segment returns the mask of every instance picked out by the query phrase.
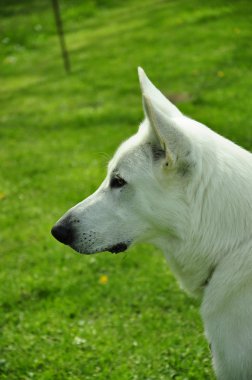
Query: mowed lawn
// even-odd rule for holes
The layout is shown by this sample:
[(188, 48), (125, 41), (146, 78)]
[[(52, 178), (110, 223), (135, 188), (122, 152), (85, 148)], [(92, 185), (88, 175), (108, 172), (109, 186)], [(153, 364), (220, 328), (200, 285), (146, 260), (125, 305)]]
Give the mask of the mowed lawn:
[(92, 256), (79, 255), (54, 240), (49, 233), (52, 225), (67, 209), (93, 192), (105, 176), (107, 162), (120, 142), (135, 132), (143, 116), (136, 67), (142, 66), (153, 81), (186, 113), (248, 149), (252, 148), (251, 95), (252, 79), (251, 69), (252, 55), (252, 6), (250, 1), (148, 0), (114, 0), (60, 1), (72, 69), (68, 76), (64, 71), (50, 1), (13, 1), (1, 0), (1, 14), (0, 66), (1, 73), (0, 140), (0, 305), (0, 379), (13, 380), (37, 379), (42, 380), (111, 380), (214, 379), (211, 367), (211, 356), (205, 339), (199, 312), (199, 301), (191, 299), (181, 291), (170, 271), (161, 252), (151, 246), (139, 245), (120, 255), (103, 253)]

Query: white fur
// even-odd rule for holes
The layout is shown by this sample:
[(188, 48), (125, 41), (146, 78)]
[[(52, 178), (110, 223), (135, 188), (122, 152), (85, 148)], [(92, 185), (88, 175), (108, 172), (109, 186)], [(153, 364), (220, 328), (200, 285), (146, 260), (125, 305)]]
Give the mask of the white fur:
[[(106, 250), (119, 243), (131, 244), (141, 241), (153, 243), (164, 251), (171, 268), (181, 285), (188, 293), (202, 298), (201, 311), (207, 338), (211, 344), (216, 375), (219, 380), (252, 380), (252, 155), (237, 145), (215, 133), (205, 126), (185, 116), (161, 94), (146, 76), (142, 69), (138, 69), (142, 92), (145, 118), (137, 133), (121, 145), (109, 165), (107, 177), (95, 193), (72, 209), (60, 219), (59, 224), (67, 220), (75, 230), (75, 239), (71, 246), (76, 250), (83, 253), (93, 253)], [(111, 188), (110, 182), (115, 172), (128, 183), (120, 188)], [(152, 153), (152, 146), (164, 151), (164, 155), (155, 160)]]

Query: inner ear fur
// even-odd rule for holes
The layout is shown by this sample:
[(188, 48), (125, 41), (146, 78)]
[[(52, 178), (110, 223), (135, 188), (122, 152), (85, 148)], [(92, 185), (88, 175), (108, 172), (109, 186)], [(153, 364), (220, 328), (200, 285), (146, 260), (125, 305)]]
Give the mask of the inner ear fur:
[(162, 147), (157, 144), (153, 143), (152, 142), (151, 147), (152, 154), (154, 161), (159, 161), (161, 159), (165, 159), (166, 155), (166, 154), (165, 150), (161, 148)]
[(143, 95), (143, 103), (144, 111), (146, 116), (149, 121), (152, 131), (153, 131), (159, 146), (161, 150), (165, 152), (166, 162), (167, 160), (168, 165), (173, 164), (179, 160), (187, 161), (188, 156), (188, 152), (190, 149), (191, 144), (188, 138), (182, 130), (179, 125), (179, 120), (185, 116), (175, 117), (170, 117), (163, 112), (155, 102), (144, 94)]
[(174, 158), (166, 143), (165, 139), (163, 135), (162, 130), (159, 126), (160, 123), (157, 112), (156, 112), (150, 99), (150, 98), (143, 94), (143, 104), (144, 112), (146, 116), (149, 121), (151, 128), (154, 133), (155, 137), (156, 142), (158, 143), (154, 144), (157, 147), (159, 147), (159, 152), (163, 151), (164, 153), (165, 160), (168, 164), (166, 166), (170, 165), (174, 162)]

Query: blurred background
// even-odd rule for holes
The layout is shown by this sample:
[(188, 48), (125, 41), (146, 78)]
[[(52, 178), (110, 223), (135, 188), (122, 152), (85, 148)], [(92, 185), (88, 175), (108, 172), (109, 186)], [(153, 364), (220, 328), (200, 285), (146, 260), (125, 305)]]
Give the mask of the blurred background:
[(69, 60), (68, 71), (64, 68), (51, 0), (0, 0), (0, 41), (1, 103), (0, 110), (0, 306), (0, 379), (12, 380), (41, 379), (101, 379), (124, 380), (213, 379), (209, 349), (204, 337), (198, 308), (199, 302), (188, 298), (178, 287), (161, 253), (152, 247), (143, 245), (132, 248), (129, 252), (114, 256), (107, 253), (91, 256), (81, 256), (55, 241), (50, 234), (51, 227), (66, 210), (93, 192), (104, 178), (108, 161), (119, 143), (135, 132), (143, 116), (136, 66), (142, 66), (151, 79), (182, 111), (250, 150), (252, 146), (251, 98), (252, 22), (251, 1), (149, 0), (58, 0)]

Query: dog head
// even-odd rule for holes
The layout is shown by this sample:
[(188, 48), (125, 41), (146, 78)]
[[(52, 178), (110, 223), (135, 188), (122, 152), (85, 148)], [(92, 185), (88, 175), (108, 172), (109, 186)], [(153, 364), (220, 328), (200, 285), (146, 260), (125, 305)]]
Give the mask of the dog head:
[(52, 229), (53, 236), (61, 242), (70, 246), (78, 252), (89, 254), (104, 251), (108, 251), (116, 253), (126, 250), (131, 244), (142, 241), (154, 243), (163, 236), (168, 237), (171, 242), (184, 237), (189, 223), (188, 216), (190, 212), (190, 205), (188, 201), (188, 192), (197, 172), (201, 162), (198, 157), (197, 142), (194, 137), (202, 127), (196, 122), (184, 116), (148, 79), (143, 70), (139, 67), (139, 77), (145, 117), (137, 133), (121, 145), (110, 162), (106, 178), (94, 194), (76, 205), (63, 215)]

